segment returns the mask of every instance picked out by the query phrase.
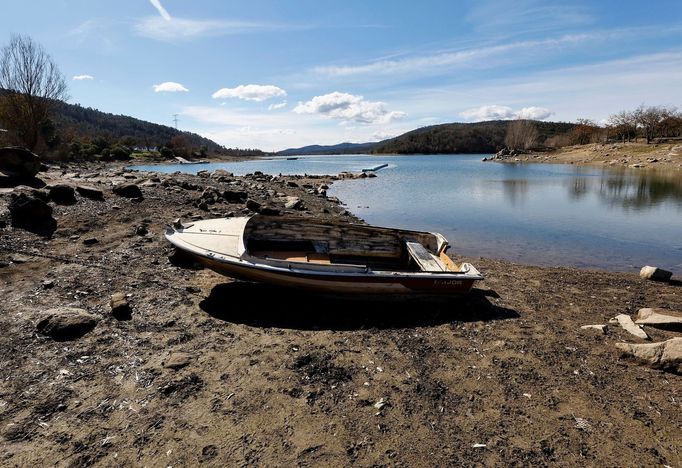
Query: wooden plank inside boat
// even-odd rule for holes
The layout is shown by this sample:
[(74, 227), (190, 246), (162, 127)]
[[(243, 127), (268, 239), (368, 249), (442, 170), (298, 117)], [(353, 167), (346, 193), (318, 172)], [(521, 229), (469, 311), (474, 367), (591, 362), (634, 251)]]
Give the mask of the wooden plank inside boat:
[(422, 271), (431, 272), (447, 271), (447, 267), (440, 261), (440, 259), (430, 252), (421, 244), (407, 241), (405, 244), (410, 257), (417, 263)]

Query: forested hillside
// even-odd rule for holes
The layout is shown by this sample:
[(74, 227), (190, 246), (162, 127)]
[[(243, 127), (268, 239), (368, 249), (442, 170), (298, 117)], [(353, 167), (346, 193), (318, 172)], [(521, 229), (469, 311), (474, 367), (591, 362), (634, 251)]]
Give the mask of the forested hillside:
[[(436, 125), (413, 130), (397, 137), (377, 143), (373, 149), (373, 153), (388, 153), (407, 154), (424, 153), (435, 154), (458, 153), (484, 153), (495, 152), (504, 147), (507, 128), (512, 121), (504, 120), (473, 123), (455, 123)], [(534, 121), (535, 125), (539, 134), (538, 144), (542, 144), (549, 138), (570, 132), (576, 125), (569, 123)]]

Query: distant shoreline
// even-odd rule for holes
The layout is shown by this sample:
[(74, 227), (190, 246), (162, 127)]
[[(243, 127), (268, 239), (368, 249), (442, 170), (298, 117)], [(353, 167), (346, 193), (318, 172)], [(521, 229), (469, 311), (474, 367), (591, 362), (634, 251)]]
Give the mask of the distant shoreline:
[(658, 144), (632, 143), (594, 143), (585, 145), (578, 145), (559, 148), (549, 152), (536, 152), (524, 153), (501, 157), (491, 157), (488, 161), (507, 163), (520, 163), (570, 164), (572, 165), (596, 167), (620, 167), (634, 169), (645, 169), (682, 171), (682, 144)]

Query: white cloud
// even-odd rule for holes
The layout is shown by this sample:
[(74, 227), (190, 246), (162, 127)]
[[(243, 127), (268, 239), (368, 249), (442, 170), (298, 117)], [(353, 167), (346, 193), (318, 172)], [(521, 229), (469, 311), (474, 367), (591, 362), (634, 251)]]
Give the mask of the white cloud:
[(386, 104), (382, 102), (374, 102), (364, 100), (363, 96), (337, 92), (333, 92), (325, 95), (317, 96), (305, 103), (301, 102), (294, 108), (293, 112), (300, 114), (317, 114), (327, 118), (342, 120), (346, 122), (351, 121), (370, 124), (381, 123), (386, 123), (408, 116), (405, 112), (394, 111), (390, 112), (386, 109)]
[(485, 105), (476, 108), (472, 108), (461, 112), (460, 115), (468, 120), (475, 121), (498, 120), (506, 120), (518, 118), (521, 119), (544, 120), (555, 113), (545, 108), (532, 106), (530, 107), (525, 107), (518, 111), (514, 111), (511, 107), (496, 105)]
[(134, 27), (138, 35), (158, 40), (171, 42), (205, 36), (214, 36), (252, 32), (266, 29), (266, 25), (259, 23), (223, 20), (201, 19), (171, 18), (170, 20), (166, 20), (160, 17), (147, 17), (138, 22)]
[(510, 119), (514, 117), (513, 109), (507, 106), (491, 105), (487, 105), (476, 108), (466, 110), (460, 113), (461, 116), (469, 120), (477, 121), (488, 120), (499, 120)]
[(188, 92), (189, 90), (181, 84), (176, 82), (164, 82), (159, 84), (153, 85), (154, 92)]
[(78, 81), (90, 80), (94, 80), (94, 77), (90, 75), (86, 74), (81, 74), (83, 75), (76, 75), (71, 79)]
[[(187, 130), (196, 132), (228, 147), (241, 147), (258, 148), (269, 151), (315, 144), (336, 144), (343, 141), (352, 142), (360, 142), (376, 141), (378, 130), (375, 126), (364, 125), (350, 126), (339, 126), (335, 122), (321, 119), (314, 115), (305, 114), (293, 116), (288, 112), (277, 112), (255, 111), (251, 108), (228, 108), (217, 106), (189, 106), (182, 109), (181, 114)], [(415, 128), (410, 124), (403, 122), (380, 127), (381, 133), (396, 135)]]
[(212, 94), (212, 98), (216, 99), (237, 98), (244, 100), (255, 101), (263, 101), (271, 98), (285, 96), (287, 95), (286, 91), (274, 85), (263, 85), (249, 84), (247, 85), (240, 85), (234, 88), (222, 88)]
[(152, 5), (155, 9), (156, 8), (159, 13), (164, 20), (169, 21), (171, 20), (171, 16), (163, 6), (160, 1), (161, 0), (149, 0)]
[(287, 101), (283, 101), (283, 102), (272, 104), (269, 105), (268, 108), (269, 111), (274, 110), (281, 109), (287, 106)]
[(516, 113), (516, 117), (520, 119), (545, 120), (555, 113), (546, 108), (532, 106), (523, 108)]
[(594, 48), (611, 44), (621, 44), (625, 40), (640, 41), (646, 37), (659, 37), (680, 35), (680, 24), (667, 27), (639, 27), (594, 31), (576, 34), (567, 34), (542, 39), (511, 42), (507, 41), (491, 45), (440, 50), (423, 50), (416, 53), (399, 53), (393, 58), (381, 58), (361, 64), (318, 66), (311, 69), (314, 74), (331, 77), (378, 76), (384, 81), (388, 75), (393, 79), (408, 76), (436, 74), (448, 70), (459, 69), (466, 70), (474, 68), (480, 69), (497, 68), (510, 65), (516, 66), (524, 62), (536, 63), (543, 57), (555, 57), (556, 52), (563, 52), (569, 48)]

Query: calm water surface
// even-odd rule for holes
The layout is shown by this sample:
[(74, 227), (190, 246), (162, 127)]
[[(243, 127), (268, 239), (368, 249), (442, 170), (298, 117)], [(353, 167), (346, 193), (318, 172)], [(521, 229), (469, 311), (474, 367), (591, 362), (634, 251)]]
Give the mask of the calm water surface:
[(241, 175), (259, 170), (271, 174), (336, 174), (342, 171), (354, 171), (384, 163), (390, 166), (379, 171), (377, 178), (335, 182), (327, 194), (339, 197), (352, 212), (372, 224), (442, 232), (450, 241), (453, 252), (473, 257), (482, 256), (543, 265), (563, 265), (629, 271), (648, 263), (681, 272), (682, 268), (682, 176), (672, 173), (657, 174), (650, 171), (575, 167), (570, 165), (483, 163), (481, 155), (424, 155), (402, 156), (339, 155), (335, 156), (301, 156), (296, 161), (284, 158), (198, 165), (136, 166), (142, 170), (194, 172), (222, 168)]

